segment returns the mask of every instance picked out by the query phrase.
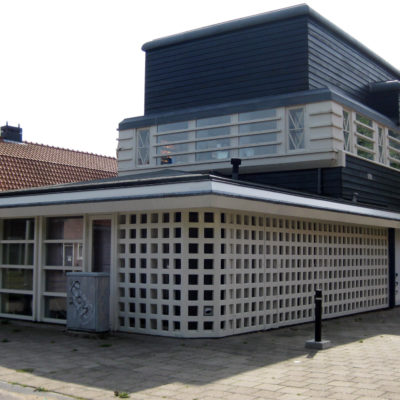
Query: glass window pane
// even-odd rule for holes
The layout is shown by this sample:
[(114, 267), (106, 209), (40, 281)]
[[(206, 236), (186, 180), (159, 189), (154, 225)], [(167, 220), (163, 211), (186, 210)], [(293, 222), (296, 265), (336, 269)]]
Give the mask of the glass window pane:
[(373, 150), (374, 148), (374, 143), (370, 141), (360, 137), (357, 137), (357, 144), (366, 148)]
[(231, 122), (231, 116), (229, 115), (225, 115), (223, 116), (219, 116), (207, 118), (199, 119), (196, 122), (196, 126), (199, 127), (203, 127), (217, 125), (227, 124)]
[(174, 144), (162, 146), (157, 147), (157, 154), (162, 155), (168, 155), (172, 153), (183, 152), (188, 151), (189, 149), (189, 143), (185, 143), (181, 144)]
[(182, 163), (186, 163), (190, 162), (191, 158), (191, 155), (185, 155), (169, 155), (161, 157), (157, 159), (157, 165), (176, 164)]
[(28, 290), (32, 290), (33, 275), (33, 271), (28, 269), (17, 269), (5, 268), (1, 270), (1, 288), (4, 289)]
[(33, 244), (17, 243), (7, 243), (2, 245), (2, 263), (5, 265), (33, 265), (33, 257), (34, 251)]
[(149, 138), (150, 134), (148, 129), (144, 130), (139, 130), (138, 133), (138, 145), (140, 148), (144, 147), (148, 147), (149, 143)]
[(2, 293), (0, 296), (0, 307), (1, 313), (10, 314), (30, 316), (32, 315), (32, 295), (28, 295), (9, 293)]
[(389, 145), (394, 148), (397, 149), (399, 149), (400, 151), (400, 143), (397, 142), (393, 140), (389, 139)]
[(82, 259), (79, 252), (80, 250), (80, 244), (76, 243), (47, 243), (45, 246), (45, 266), (67, 266), (82, 267)]
[(357, 154), (361, 157), (371, 160), (374, 160), (374, 154), (368, 152), (360, 149), (357, 149)]
[(196, 161), (218, 161), (230, 158), (230, 151), (226, 150), (227, 151), (217, 151), (211, 152), (197, 153), (196, 156)]
[(163, 135), (157, 136), (157, 143), (160, 144), (168, 143), (173, 142), (189, 140), (190, 138), (190, 133), (192, 132), (179, 132), (181, 133), (176, 133)]
[(231, 129), (229, 126), (227, 127), (215, 128), (211, 129), (207, 129), (199, 131), (196, 132), (196, 138), (201, 139), (201, 138), (205, 138), (221, 136), (225, 136), (230, 135)]
[(3, 240), (33, 240), (34, 236), (34, 219), (9, 219), (4, 221), (3, 230)]
[(400, 132), (392, 131), (394, 130), (389, 130), (388, 133), (388, 135), (399, 140), (400, 140)]
[(370, 138), (373, 138), (373, 130), (372, 130), (361, 125), (358, 125), (358, 123), (356, 129), (357, 133), (361, 134)]
[(299, 108), (297, 109), (290, 109), (288, 114), (289, 130), (289, 150), (303, 149), (305, 146), (304, 118), (304, 108)]
[(356, 114), (356, 120), (362, 122), (362, 123), (371, 127), (372, 127), (373, 123), (372, 125), (372, 120), (359, 114)]
[(398, 162), (390, 161), (390, 166), (397, 169), (400, 169), (400, 163)]
[(198, 142), (196, 144), (196, 150), (204, 150), (214, 148), (219, 148), (226, 147), (230, 146), (231, 142), (231, 139), (219, 139), (215, 140), (211, 140)]
[(259, 132), (267, 130), (276, 129), (277, 127), (277, 121), (267, 121), (263, 122), (248, 124), (244, 124), (239, 126), (239, 133), (244, 133)]
[(269, 109), (267, 110), (259, 110), (250, 112), (242, 113), (239, 114), (239, 122), (255, 120), (259, 119), (263, 119), (272, 118), (276, 116), (276, 110), (274, 109)]
[(400, 160), (400, 153), (392, 149), (389, 149), (389, 153), (390, 157), (395, 158)]
[(157, 130), (157, 132), (161, 133), (164, 132), (179, 130), (188, 129), (188, 121), (180, 121), (182, 122), (177, 122), (165, 124), (158, 125)]
[(262, 146), (243, 148), (239, 149), (239, 156), (242, 157), (247, 157), (262, 156), (266, 155), (275, 154), (278, 152), (278, 146), (276, 145), (272, 145), (270, 146)]
[(67, 279), (66, 275), (66, 271), (62, 270), (48, 270), (46, 271), (45, 272), (45, 291), (48, 292), (66, 292)]
[(45, 300), (45, 318), (62, 319), (66, 319), (66, 298), (64, 297), (55, 297), (45, 296), (44, 300)]
[(71, 217), (61, 218), (55, 217), (53, 218), (47, 218), (46, 223), (46, 239), (52, 240), (63, 239), (75, 240), (79, 240), (83, 238), (83, 217)]
[(258, 143), (269, 142), (277, 141), (278, 137), (279, 136), (275, 133), (270, 133), (266, 134), (262, 134), (246, 136), (243, 136), (239, 138), (239, 144), (242, 145)]
[(150, 160), (149, 154), (150, 140), (150, 131), (147, 129), (143, 130), (139, 130), (138, 132), (137, 141), (137, 164), (140, 165), (145, 165), (149, 164)]

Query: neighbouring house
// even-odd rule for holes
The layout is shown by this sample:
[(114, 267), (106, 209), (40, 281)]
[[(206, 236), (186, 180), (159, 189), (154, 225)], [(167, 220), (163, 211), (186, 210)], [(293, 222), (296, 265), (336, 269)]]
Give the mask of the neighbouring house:
[(66, 183), (108, 178), (117, 176), (117, 163), (115, 158), (66, 149), (26, 142), (22, 141), (22, 128), (8, 125), (1, 127), (0, 142), (0, 191), (12, 190)]
[(400, 305), (400, 295), (396, 288), (400, 271), (400, 212), (398, 203), (400, 186), (400, 137), (399, 114), (400, 72), (304, 4), (159, 39), (145, 44), (146, 59), (145, 116), (126, 119), (119, 124), (118, 177), (112, 179), (0, 193), (0, 316), (65, 324), (67, 287), (65, 275), (67, 271), (106, 272), (110, 275), (110, 330), (182, 337), (218, 337), (312, 321), (314, 312), (314, 289), (322, 288), (324, 318), (329, 318)]

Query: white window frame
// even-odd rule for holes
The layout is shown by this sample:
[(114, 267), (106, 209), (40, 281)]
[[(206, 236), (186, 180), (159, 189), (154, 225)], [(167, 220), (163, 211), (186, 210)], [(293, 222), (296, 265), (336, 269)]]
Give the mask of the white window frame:
[[(141, 128), (136, 130), (136, 165), (139, 167), (145, 167), (150, 165), (150, 151), (151, 145), (150, 147), (151, 137), (151, 131), (150, 127), (146, 127), (148, 128)], [(146, 143), (143, 143), (143, 140), (141, 136), (141, 132), (147, 132), (147, 138)], [(142, 153), (147, 151), (147, 157), (143, 158), (143, 156), (146, 156), (146, 153)]]
[[(353, 143), (352, 120), (352, 111), (343, 108), (342, 113), (342, 121), (343, 143), (343, 150), (349, 152), (353, 153), (354, 151)], [(345, 119), (345, 112), (348, 116), (347, 122)], [(346, 140), (346, 136), (345, 132), (346, 133), (348, 134), (347, 138), (347, 142)]]
[[(302, 105), (299, 106), (287, 108), (286, 122), (287, 126), (286, 133), (287, 131), (287, 151), (291, 153), (294, 152), (303, 152), (307, 149), (306, 126), (306, 106)], [(303, 123), (301, 127), (297, 127), (296, 124), (300, 121), (296, 121), (291, 118), (291, 112), (296, 110), (302, 110)], [(295, 143), (292, 138), (291, 131), (299, 130), (302, 129), (302, 145), (300, 148), (298, 141)], [(295, 127), (295, 128), (290, 129), (291, 119)], [(291, 149), (291, 142), (295, 147)]]

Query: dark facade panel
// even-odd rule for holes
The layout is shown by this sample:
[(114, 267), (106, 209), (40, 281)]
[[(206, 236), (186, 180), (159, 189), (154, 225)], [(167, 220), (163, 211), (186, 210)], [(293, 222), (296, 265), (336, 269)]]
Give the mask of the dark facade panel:
[(272, 172), (248, 174), (239, 174), (241, 179), (286, 189), (298, 191), (352, 201), (362, 204), (400, 210), (400, 172), (369, 162), (369, 161), (347, 155), (346, 158), (346, 167), (342, 167)]
[(317, 169), (312, 169), (310, 170), (296, 170), (264, 173), (244, 174), (240, 174), (240, 179), (282, 188), (316, 194), (318, 185), (318, 173)]
[(352, 200), (355, 194), (359, 203), (363, 203), (385, 207), (392, 209), (400, 209), (400, 172), (354, 157), (346, 155), (346, 166), (342, 171), (343, 198), (347, 200)]
[(333, 168), (323, 168), (321, 172), (322, 172), (322, 181), (321, 185), (322, 189), (321, 195), (328, 196), (336, 198), (342, 198), (342, 167), (335, 167)]
[(399, 91), (394, 91), (375, 93), (370, 94), (370, 99), (369, 104), (370, 102), (371, 107), (389, 117), (395, 124), (400, 125), (400, 95)]
[(237, 101), (304, 90), (308, 90), (307, 73), (307, 16), (303, 16), (284, 21), (275, 22), (267, 25), (254, 26), (241, 30), (181, 43), (172, 46), (146, 51), (146, 77), (145, 114), (150, 114), (226, 102)]
[(342, 168), (338, 167), (339, 168), (330, 168), (299, 170), (272, 172), (248, 174), (240, 174), (240, 179), (246, 180), (259, 183), (291, 190), (293, 190), (313, 194), (317, 194), (337, 198), (341, 198), (342, 189), (341, 186), (341, 182)]
[(309, 79), (310, 89), (325, 87), (334, 88), (339, 90), (354, 99), (368, 105), (372, 106), (369, 88), (369, 83), (399, 79), (399, 75), (396, 75), (377, 60), (364, 53), (329, 30), (310, 17), (308, 26), (309, 28)]

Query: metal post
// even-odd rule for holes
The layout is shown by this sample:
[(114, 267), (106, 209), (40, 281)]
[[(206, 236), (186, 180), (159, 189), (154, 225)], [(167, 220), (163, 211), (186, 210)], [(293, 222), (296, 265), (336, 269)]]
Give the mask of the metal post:
[(316, 349), (319, 350), (328, 348), (332, 343), (328, 340), (322, 340), (322, 290), (317, 289), (319, 290), (315, 290), (315, 338), (306, 341), (306, 348)]
[(322, 325), (322, 290), (317, 289), (315, 292), (315, 342), (321, 342)]

